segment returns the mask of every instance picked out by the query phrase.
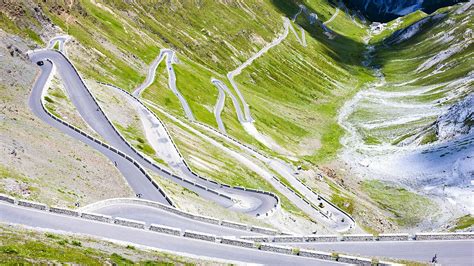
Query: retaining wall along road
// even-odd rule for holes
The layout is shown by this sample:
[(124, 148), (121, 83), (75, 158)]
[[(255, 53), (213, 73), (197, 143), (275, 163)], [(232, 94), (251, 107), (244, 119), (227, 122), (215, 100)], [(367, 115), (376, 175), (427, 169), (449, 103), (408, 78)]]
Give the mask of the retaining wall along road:
[(221, 243), (235, 246), (245, 247), (250, 248), (255, 248), (254, 241), (243, 240), (239, 239), (224, 237), (221, 238)]
[(174, 235), (179, 236), (183, 235), (182, 234), (181, 230), (176, 228), (165, 226), (163, 225), (151, 224), (149, 228), (149, 230), (162, 233)]
[(366, 234), (354, 234), (352, 235), (343, 235), (341, 241), (373, 241), (374, 239), (374, 235)]
[(371, 266), (372, 264), (372, 260), (370, 259), (352, 256), (344, 255), (339, 255), (337, 261), (340, 262), (359, 265)]
[(21, 206), (32, 208), (33, 208), (41, 210), (45, 210), (47, 209), (47, 205), (43, 204), (20, 199), (17, 203), (20, 207)]
[(51, 207), (50, 206), (49, 211), (55, 213), (62, 214), (70, 216), (80, 216), (80, 213), (77, 211), (63, 208), (57, 207)]
[(454, 240), (469, 239), (473, 239), (474, 237), (474, 233), (472, 232), (460, 232), (458, 233), (419, 233), (415, 234), (415, 239), (418, 240)]
[(184, 237), (192, 238), (197, 239), (214, 242), (216, 241), (216, 237), (215, 235), (202, 233), (188, 230), (185, 230), (184, 235)]
[(261, 250), (268, 251), (285, 254), (293, 254), (293, 248), (289, 247), (285, 247), (272, 245), (266, 244), (261, 244), (259, 248)]
[(410, 240), (410, 235), (408, 234), (381, 234), (377, 236), (375, 236), (376, 240), (381, 241), (406, 241)]
[(81, 218), (97, 221), (109, 223), (113, 223), (114, 219), (110, 216), (98, 214), (86, 213), (81, 213)]
[(143, 222), (129, 219), (121, 218), (118, 217), (114, 219), (114, 223), (120, 225), (124, 226), (137, 228), (141, 229), (145, 229), (146, 224), (147, 223)]
[(15, 203), (15, 198), (11, 197), (6, 195), (0, 194), (0, 201), (1, 201), (7, 202), (13, 204)]
[(307, 257), (311, 257), (324, 260), (333, 260), (333, 257), (331, 253), (324, 252), (320, 251), (302, 250), (300, 250), (298, 255), (301, 256)]
[(334, 242), (338, 241), (338, 236), (336, 235), (311, 235), (305, 237), (306, 242)]
[[(310, 257), (325, 260), (336, 260), (332, 254), (323, 252), (266, 244), (262, 244), (257, 241), (244, 240), (228, 237), (224, 237), (218, 238), (214, 235), (198, 232), (186, 230), (182, 236), (180, 229), (166, 226), (153, 224), (147, 227), (145, 222), (121, 218), (113, 218), (109, 216), (95, 214), (55, 207), (50, 207), (49, 210), (60, 215), (65, 215), (74, 216), (78, 219), (85, 219), (108, 223), (112, 222), (120, 226), (125, 226), (135, 228), (139, 230), (147, 230), (179, 237), (183, 236), (189, 238), (219, 243), (222, 244), (247, 248), (257, 248), (261, 250), (298, 256)], [(438, 239), (474, 239), (474, 233), (447, 233), (443, 234), (429, 233), (417, 234), (419, 240), (423, 238)], [(362, 265), (370, 265), (370, 259), (361, 257), (338, 255), (337, 261)], [(296, 236), (287, 238), (288, 241), (298, 241), (302, 238), (306, 241), (320, 239), (329, 240), (337, 239), (337, 237), (331, 236), (313, 236)], [(18, 205), (19, 200), (2, 194), (0, 194), (0, 201), (10, 204), (14, 204)], [(28, 204), (20, 205), (23, 207), (36, 209), (40, 203), (32, 202), (28, 202), (34, 204)], [(270, 239), (281, 238), (277, 241), (282, 241), (287, 236), (273, 236), (266, 239)], [(390, 262), (380, 261), (378, 265), (393, 265)], [(402, 239), (399, 234), (386, 237), (394, 237), (394, 239)], [(361, 239), (360, 235), (354, 238), (346, 238), (349, 239)], [(46, 209), (41, 211), (48, 211), (48, 207)], [(370, 239), (366, 237), (362, 239)]]

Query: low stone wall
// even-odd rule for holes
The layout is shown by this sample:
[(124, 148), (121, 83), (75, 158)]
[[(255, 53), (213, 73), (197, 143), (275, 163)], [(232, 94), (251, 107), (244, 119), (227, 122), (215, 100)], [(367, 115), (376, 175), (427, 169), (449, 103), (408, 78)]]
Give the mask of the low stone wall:
[(261, 244), (259, 248), (259, 249), (264, 251), (268, 251), (285, 254), (293, 254), (293, 248), (289, 247), (278, 246), (266, 244)]
[(242, 239), (257, 242), (261, 242), (259, 243), (266, 242), (273, 242), (273, 237), (263, 236), (244, 236), (240, 238)]
[(308, 242), (337, 242), (338, 240), (338, 236), (336, 235), (313, 235), (309, 236), (305, 236), (305, 241)]
[(2, 194), (0, 194), (0, 201), (2, 201), (14, 204), (15, 202), (15, 198)]
[(207, 223), (214, 224), (218, 225), (220, 222), (220, 220), (210, 217), (203, 216), (193, 215), (192, 219), (199, 221), (205, 222)]
[(280, 233), (278, 231), (266, 228), (259, 227), (255, 226), (252, 226), (250, 229), (250, 231), (263, 234), (272, 235), (276, 235)]
[(214, 242), (216, 241), (216, 237), (215, 235), (207, 234), (199, 232), (189, 231), (190, 230), (185, 230), (184, 237), (192, 238), (197, 239)]
[(21, 206), (32, 208), (38, 209), (41, 210), (45, 210), (47, 209), (47, 205), (43, 204), (20, 199), (19, 201), (18, 199), (18, 205)]
[(172, 235), (181, 236), (182, 234), (180, 229), (166, 226), (162, 225), (151, 224), (149, 230), (161, 233), (163, 233)]
[(406, 241), (410, 240), (410, 235), (408, 234), (381, 234), (377, 236), (376, 235), (376, 240), (381, 241)]
[(136, 228), (143, 229), (145, 228), (145, 223), (140, 221), (138, 221), (122, 218), (115, 218), (114, 221), (115, 224), (124, 226)]
[(97, 214), (87, 213), (83, 213), (81, 214), (81, 218), (82, 218), (90, 220), (98, 221), (102, 222), (111, 223), (114, 221), (112, 217), (110, 216)]
[(254, 243), (253, 241), (243, 240), (239, 239), (222, 237), (221, 239), (221, 243), (235, 246), (250, 248), (255, 248)]
[(274, 236), (273, 238), (273, 242), (305, 242), (305, 237), (301, 236)]
[(459, 233), (419, 233), (415, 234), (415, 240), (455, 240), (470, 239), (474, 239), (474, 233), (472, 232), (461, 232)]
[(345, 255), (339, 255), (338, 260), (336, 261), (340, 262), (358, 265), (372, 266), (372, 261), (371, 259), (358, 257)]
[(355, 234), (351, 235), (343, 235), (341, 239), (341, 241), (372, 241), (374, 240), (374, 236), (369, 234)]
[(301, 248), (298, 254), (298, 255), (304, 257), (308, 257), (315, 258), (323, 260), (333, 260), (332, 254), (331, 253), (316, 251), (306, 250)]
[(56, 207), (50, 207), (50, 212), (61, 214), (72, 216), (79, 217), (77, 216), (81, 216), (80, 215), (78, 211)]
[(248, 230), (248, 225), (234, 222), (223, 220), (221, 222), (222, 227), (223, 226), (244, 230)]

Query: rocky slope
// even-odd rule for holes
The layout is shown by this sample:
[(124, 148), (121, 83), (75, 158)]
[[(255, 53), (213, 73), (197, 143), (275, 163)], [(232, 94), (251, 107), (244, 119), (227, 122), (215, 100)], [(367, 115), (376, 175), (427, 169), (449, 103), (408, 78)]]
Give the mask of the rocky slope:
[(349, 7), (351, 7), (361, 11), (370, 21), (385, 22), (395, 19), (400, 16), (404, 16), (420, 9), (428, 13), (430, 13), (442, 7), (449, 6), (460, 2), (464, 2), (466, 0), (353, 0), (349, 1), (345, 1)]

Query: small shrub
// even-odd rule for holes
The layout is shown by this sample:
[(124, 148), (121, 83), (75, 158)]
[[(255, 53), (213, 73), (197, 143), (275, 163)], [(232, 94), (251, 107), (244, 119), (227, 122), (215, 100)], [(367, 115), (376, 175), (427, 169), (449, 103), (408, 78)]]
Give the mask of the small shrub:
[(9, 246), (2, 246), (4, 247), (0, 247), (0, 252), (6, 254), (12, 255), (20, 253), (13, 247)]
[(54, 99), (53, 101), (50, 97), (46, 96), (44, 98), (47, 102), (52, 103), (54, 103)]
[(63, 239), (57, 242), (59, 245), (63, 246), (67, 244), (69, 244), (69, 242), (67, 240)]
[(134, 262), (130, 260), (125, 258), (120, 255), (116, 253), (113, 253), (110, 258), (113, 262), (113, 263), (121, 265), (125, 264), (128, 265), (132, 265), (133, 263)]
[(72, 240), (72, 245), (80, 247), (82, 246), (82, 243), (81, 242), (76, 240)]
[(131, 245), (127, 245), (126, 248), (131, 250), (135, 250), (136, 248), (135, 247)]
[(50, 233), (45, 233), (45, 236), (52, 239), (59, 239), (61, 238), (57, 235)]

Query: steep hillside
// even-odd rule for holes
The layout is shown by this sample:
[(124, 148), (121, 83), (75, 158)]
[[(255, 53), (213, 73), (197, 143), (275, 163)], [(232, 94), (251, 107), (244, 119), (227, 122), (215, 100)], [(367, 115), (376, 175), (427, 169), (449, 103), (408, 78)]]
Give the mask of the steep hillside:
[(352, 1), (345, 1), (349, 7), (359, 10), (370, 20), (380, 22), (387, 22), (401, 16), (404, 16), (420, 9), (428, 13), (433, 12), (440, 8), (452, 5), (461, 2), (466, 2), (466, 0), (395, 0), (384, 0), (380, 1), (372, 0), (354, 0)]
[[(461, 5), (441, 9), (436, 12), (394, 32), (387, 38), (374, 44), (372, 68), (378, 77), (377, 81), (369, 85), (344, 106), (340, 115), (340, 123), (350, 132), (343, 140), (345, 148), (341, 156), (362, 176), (393, 181), (403, 184), (415, 190), (432, 196), (442, 202), (447, 196), (451, 203), (443, 206), (450, 209), (454, 207), (462, 212), (473, 212), (471, 182), (474, 173), (472, 154), (474, 142), (472, 127), (473, 63), (472, 19), (473, 13), (472, 2)], [(438, 218), (436, 223), (441, 223), (450, 217)]]
[[(315, 0), (309, 1), (261, 0), (209, 1), (162, 1), (146, 5), (138, 1), (106, 0), (52, 1), (22, 0), (0, 3), (0, 20), (2, 51), (1, 74), (0, 85), (3, 102), (1, 136), (5, 147), (1, 161), (0, 191), (20, 197), (68, 206), (78, 201), (85, 204), (109, 197), (131, 196), (131, 192), (111, 162), (95, 152), (35, 120), (25, 103), (37, 70), (27, 59), (26, 50), (45, 47), (54, 35), (68, 36), (65, 51), (118, 129), (133, 146), (163, 167), (174, 168), (167, 153), (156, 148), (157, 140), (150, 140), (139, 114), (120, 93), (96, 81), (120, 87), (140, 98), (168, 128), (179, 151), (196, 172), (218, 182), (274, 192), (281, 198), (282, 211), (271, 225), (282, 229), (291, 224), (295, 232), (331, 232), (325, 226), (316, 223), (284, 193), (270, 182), (276, 178), (292, 190), (296, 182), (304, 183), (355, 217), (365, 230), (388, 231), (417, 226), (432, 228), (473, 208), (469, 191), (472, 177), (473, 123), (472, 3), (444, 8), (430, 14), (415, 9), (431, 11), (439, 5), (420, 1), (402, 1), (403, 7), (391, 1), (354, 1), (379, 15), (407, 15), (385, 23), (369, 23), (360, 12), (349, 9), (340, 1)], [(235, 215), (194, 193), (156, 175), (155, 179), (182, 209), (242, 221), (252, 218)], [(93, 134), (65, 94), (60, 80), (55, 76), (45, 98), (47, 108), (58, 116)], [(276, 160), (269, 162), (209, 131), (208, 126), (237, 140)], [(451, 208), (453, 214), (433, 223), (428, 220), (443, 208)], [(25, 158), (33, 158), (27, 165), (15, 154), (28, 146)], [(441, 202), (447, 196), (458, 205), (450, 206)], [(144, 81), (151, 81), (149, 88), (136, 90)], [(109, 195), (93, 190), (107, 191), (108, 184), (113, 184)], [(50, 48), (60, 49), (59, 44), (50, 43)], [(60, 179), (66, 175), (72, 182)], [(51, 148), (43, 152), (43, 144)]]

